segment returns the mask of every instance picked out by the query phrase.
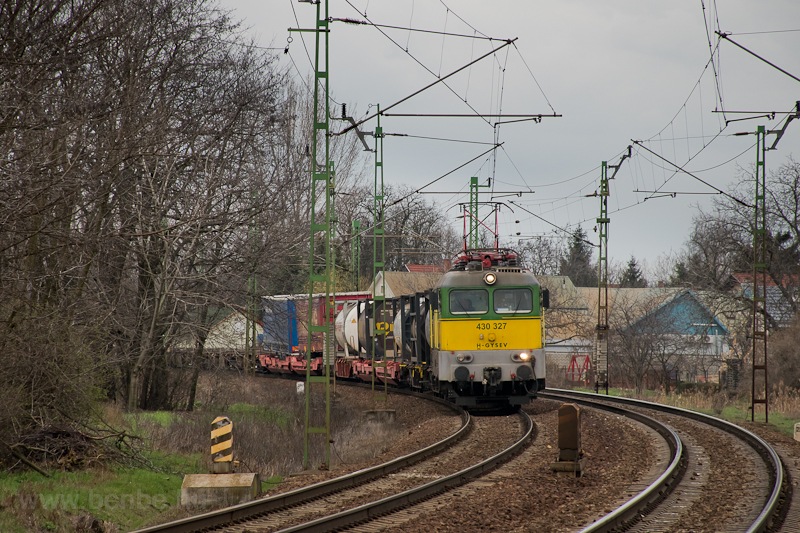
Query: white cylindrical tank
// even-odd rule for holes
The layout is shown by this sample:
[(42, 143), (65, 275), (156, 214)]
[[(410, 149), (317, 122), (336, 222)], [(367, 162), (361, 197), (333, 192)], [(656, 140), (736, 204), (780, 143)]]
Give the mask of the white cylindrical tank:
[(348, 351), (353, 355), (358, 355), (360, 352), (360, 348), (358, 336), (358, 312), (359, 306), (363, 312), (364, 307), (364, 303), (360, 302), (352, 306), (346, 306), (337, 316), (335, 320), (335, 333), (336, 339), (340, 346), (347, 347)]
[(401, 321), (401, 313), (398, 311), (394, 318), (393, 325), (393, 330), (395, 346), (394, 350), (395, 356), (402, 356), (402, 341), (403, 329)]

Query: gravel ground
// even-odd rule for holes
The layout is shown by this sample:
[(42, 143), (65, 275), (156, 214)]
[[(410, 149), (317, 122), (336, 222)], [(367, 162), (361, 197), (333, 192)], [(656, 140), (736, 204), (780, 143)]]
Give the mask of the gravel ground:
[(582, 441), (587, 469), (581, 478), (553, 473), (549, 464), (557, 459), (557, 409), (562, 403), (539, 399), (524, 409), (531, 414), (537, 426), (537, 437), (533, 444), (514, 464), (519, 467), (512, 472), (498, 474), (500, 478), (495, 485), (477, 490), (468, 497), (454, 498), (435, 512), (420, 516), (412, 522), (387, 530), (393, 533), (424, 531), (462, 533), (474, 533), (487, 531), (542, 532), (574, 531), (579, 524), (587, 524), (599, 516), (612, 510), (627, 486), (650, 468), (650, 457), (648, 452), (649, 436), (623, 418), (582, 410)]
[[(557, 410), (561, 403), (540, 399), (523, 408), (533, 417), (537, 427), (536, 441), (517, 460), (518, 469), (512, 474), (498, 473), (500, 480), (493, 485), (469, 492), (467, 497), (452, 497), (433, 512), (418, 515), (411, 521), (386, 530), (395, 533), (416, 533), (420, 531), (467, 533), (488, 531), (529, 532), (573, 532), (621, 504), (626, 488), (647, 473), (652, 465), (649, 449), (651, 437), (623, 417), (582, 409), (582, 442), (588, 468), (582, 478), (554, 474), (549, 466), (557, 457)], [(427, 446), (456, 431), (461, 420), (446, 408), (420, 399), (392, 394), (387, 407), (396, 413), (395, 426), (402, 428), (377, 456), (367, 461), (350, 462), (348, 456), (334, 462), (330, 471), (308, 471), (291, 477), (269, 494), (287, 491), (374, 465)], [(711, 482), (714, 489), (705, 492), (699, 505), (691, 511), (686, 522), (670, 531), (714, 531), (737, 514), (736, 501), (742, 490), (741, 478), (720, 473)], [(779, 443), (790, 452), (790, 459), (800, 464), (800, 443), (760, 424), (742, 424), (769, 442)], [(339, 386), (337, 393), (340, 400), (363, 406), (364, 411), (372, 408), (372, 391)], [(735, 454), (726, 460), (731, 471), (742, 471)], [(702, 443), (714, 449), (724, 450), (731, 446), (722, 441)]]
[[(625, 419), (615, 416), (582, 411), (582, 441), (587, 464), (586, 474), (580, 478), (555, 474), (549, 464), (557, 459), (557, 409), (562, 403), (539, 399), (524, 409), (533, 417), (537, 427), (537, 439), (521, 458), (522, 466), (505, 480), (500, 487), (486, 487), (467, 499), (457, 499), (435, 513), (419, 516), (412, 522), (392, 528), (393, 532), (430, 531), (468, 533), (489, 530), (526, 532), (571, 531), (580, 523), (586, 523), (610, 511), (628, 486), (650, 468), (649, 437)], [(269, 494), (283, 492), (364, 468), (428, 445), (454, 432), (460, 425), (460, 419), (446, 408), (415, 398), (392, 395), (388, 408), (396, 410), (396, 424), (402, 425), (404, 430), (399, 438), (388, 445), (385, 451), (373, 460), (354, 464), (335, 464), (329, 472), (311, 471), (291, 477)], [(371, 391), (341, 388), (342, 399), (370, 407)]]

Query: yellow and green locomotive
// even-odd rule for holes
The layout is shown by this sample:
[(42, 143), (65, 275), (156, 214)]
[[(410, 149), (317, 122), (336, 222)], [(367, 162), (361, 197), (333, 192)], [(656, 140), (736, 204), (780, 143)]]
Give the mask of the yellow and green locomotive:
[(545, 384), (544, 327), (543, 309), (548, 306), (548, 292), (542, 290), (533, 273), (516, 265), (516, 255), (511, 250), (465, 251), (457, 260), (453, 269), (444, 274), (435, 288), (423, 294), (402, 297), (394, 321), (395, 352), (404, 368), (404, 380), (414, 388), (429, 389), (459, 405), (474, 406), (522, 405), (528, 403)]

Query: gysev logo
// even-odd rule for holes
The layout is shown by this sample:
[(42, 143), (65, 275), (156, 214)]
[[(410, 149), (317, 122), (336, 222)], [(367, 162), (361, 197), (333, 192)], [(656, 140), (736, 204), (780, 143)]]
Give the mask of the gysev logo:
[(485, 343), (477, 343), (477, 349), (484, 349), (497, 348), (495, 349), (507, 348), (508, 344), (507, 342), (502, 343), (496, 342), (487, 342)]

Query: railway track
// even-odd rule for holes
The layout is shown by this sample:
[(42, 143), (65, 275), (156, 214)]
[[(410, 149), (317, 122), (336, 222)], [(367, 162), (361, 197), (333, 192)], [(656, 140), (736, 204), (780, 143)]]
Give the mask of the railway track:
[[(256, 527), (261, 531), (279, 530), (295, 525), (290, 531), (318, 531), (368, 519), (391, 509), (424, 499), (433, 494), (461, 484), (467, 479), (488, 471), (520, 449), (530, 437), (534, 429), (530, 418), (524, 414), (517, 415), (501, 429), (481, 427), (497, 425), (498, 418), (476, 419), (452, 404), (428, 395), (422, 395), (426, 400), (442, 403), (459, 413), (462, 418), (461, 428), (450, 436), (428, 447), (380, 465), (351, 474), (271, 497), (140, 530), (137, 533), (173, 533), (205, 530), (236, 531)], [(326, 519), (330, 526), (313, 525), (324, 520), (313, 520), (321, 514), (330, 514), (332, 509), (341, 509), (349, 506), (354, 509)], [(516, 437), (498, 447), (497, 443), (489, 443), (482, 435), (513, 435), (517, 433)], [(369, 494), (397, 493), (393, 496), (370, 502)]]
[[(449, 532), (476, 525), (476, 517), (486, 525), (498, 523), (489, 515), (510, 513), (499, 504), (483, 511), (462, 504), (486, 497), (489, 491), (533, 491), (536, 487), (520, 485), (519, 473), (525, 471), (547, 479), (546, 467), (529, 470), (535, 457), (550, 456), (554, 428), (550, 426), (548, 440), (529, 447), (532, 423), (516, 417), (481, 418), (462, 413), (462, 427), (444, 441), (381, 466), (258, 501), (142, 530), (147, 533), (208, 530), (238, 532), (250, 531), (267, 532), (351, 531), (359, 533), (388, 530), (401, 531), (424, 531), (449, 518)], [(567, 391), (550, 390), (540, 393), (543, 402), (537, 420), (557, 402), (573, 402), (594, 407), (586, 412), (596, 425), (599, 419), (636, 420), (641, 446), (652, 446), (656, 456), (653, 467), (628, 486), (610, 494), (593, 514), (582, 513), (582, 526), (554, 531), (665, 531), (669, 530), (720, 531), (797, 531), (798, 509), (787, 515), (791, 494), (782, 494), (787, 501), (781, 508), (781, 485), (787, 486), (779, 457), (762, 439), (737, 426), (705, 415), (655, 404)], [(525, 506), (523, 516), (505, 523), (518, 525), (506, 529), (492, 525), (497, 530), (521, 532), (530, 531), (525, 522), (534, 518), (548, 522), (548, 513), (556, 512), (563, 523), (565, 507), (557, 501), (552, 510)], [(475, 450), (486, 446), (475, 435), (495, 432), (512, 433), (516, 438), (500, 443), (465, 467), (463, 459), (477, 455)], [(719, 489), (720, 479), (739, 478), (738, 493)], [(559, 481), (560, 490), (573, 486), (583, 495), (582, 483)], [(609, 465), (592, 462), (588, 480)], [(627, 461), (625, 454), (607, 459), (619, 464)], [(616, 437), (607, 437), (608, 444), (615, 445)]]
[[(631, 417), (645, 412), (680, 437), (680, 444), (673, 452), (668, 466), (656, 480), (644, 486), (628, 501), (610, 513), (605, 514), (583, 529), (580, 533), (615, 531), (665, 531), (671, 528), (690, 530), (700, 527), (706, 530), (753, 532), (777, 531), (785, 520), (785, 508), (781, 509), (782, 491), (786, 489), (783, 466), (778, 455), (769, 444), (745, 429), (720, 419), (677, 408), (635, 400), (568, 391), (550, 391), (540, 394), (544, 398), (573, 402), (602, 409), (610, 407), (627, 411)], [(722, 476), (737, 476), (741, 490), (736, 496), (733, 511), (717, 529), (711, 529), (715, 511), (724, 511), (714, 505), (715, 482)], [(719, 486), (717, 492), (725, 491)]]

